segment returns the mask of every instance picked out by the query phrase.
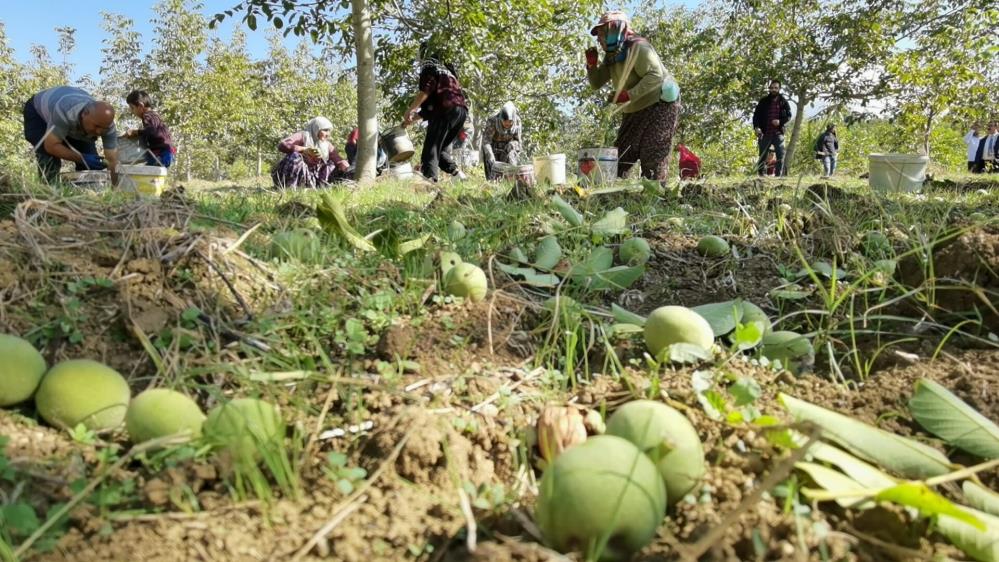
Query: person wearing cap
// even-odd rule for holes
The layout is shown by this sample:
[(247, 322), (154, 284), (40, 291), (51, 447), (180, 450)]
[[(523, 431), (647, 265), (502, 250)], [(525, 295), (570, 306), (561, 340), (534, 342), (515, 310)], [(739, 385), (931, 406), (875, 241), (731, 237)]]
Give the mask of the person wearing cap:
[(503, 106), (501, 110), (487, 121), (484, 131), (482, 150), (486, 179), (491, 180), (498, 179), (501, 175), (496, 166), (498, 162), (517, 165), (519, 161), (522, 144), (522, 130), (520, 118), (514, 104), (508, 101)]
[(604, 14), (591, 30), (604, 52), (603, 61), (599, 60), (598, 50), (593, 46), (586, 51), (587, 77), (592, 88), (598, 89), (609, 82), (614, 89), (609, 98), (610, 103), (622, 104), (623, 119), (614, 145), (618, 150), (618, 176), (624, 177), (637, 161), (641, 161), (642, 177), (666, 182), (673, 137), (676, 129), (680, 107), (679, 91), (675, 81), (665, 68), (650, 42), (631, 31), (626, 14), (619, 11), (611, 11)]

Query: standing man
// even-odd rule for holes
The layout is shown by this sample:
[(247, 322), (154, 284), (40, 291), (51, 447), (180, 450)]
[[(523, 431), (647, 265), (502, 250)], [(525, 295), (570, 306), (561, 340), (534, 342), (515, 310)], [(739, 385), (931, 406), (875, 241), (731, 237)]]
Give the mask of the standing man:
[(981, 124), (978, 122), (973, 123), (969, 132), (964, 138), (967, 148), (967, 168), (969, 173), (982, 173), (984, 166), (984, 162), (982, 159), (984, 146), (984, 138), (979, 136)]
[(819, 136), (815, 147), (817, 158), (821, 159), (823, 166), (823, 178), (829, 178), (835, 173), (839, 148), (838, 140), (835, 129), (835, 125), (829, 123), (824, 132)]
[[(35, 94), (25, 103), (23, 111), (24, 127), (24, 137), (34, 148), (39, 169), (46, 181), (53, 183), (58, 180), (62, 159), (74, 162), (78, 171), (110, 169), (112, 185), (118, 184), (118, 160), (117, 147), (118, 137), (114, 122), (115, 112), (111, 104), (96, 100), (89, 94), (81, 89), (67, 86), (58, 86)], [(97, 153), (96, 140), (99, 136), (102, 140), (107, 165)]]
[(985, 171), (991, 173), (995, 173), (999, 172), (999, 122), (993, 121), (989, 123), (987, 135), (985, 139), (985, 146), (983, 156), (985, 167)]
[(784, 138), (784, 126), (791, 119), (792, 115), (789, 103), (780, 92), (781, 84), (779, 80), (773, 79), (769, 85), (769, 93), (758, 102), (753, 117), (753, 124), (758, 142), (759, 158), (756, 167), (757, 175), (764, 176), (768, 149), (773, 146), (776, 153), (776, 176), (787, 176), (787, 166), (784, 160), (785, 155)]

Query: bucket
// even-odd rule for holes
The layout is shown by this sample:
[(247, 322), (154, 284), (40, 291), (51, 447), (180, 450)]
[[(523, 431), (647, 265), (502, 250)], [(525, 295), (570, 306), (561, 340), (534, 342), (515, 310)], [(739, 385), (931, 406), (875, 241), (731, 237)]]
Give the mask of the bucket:
[(105, 170), (96, 171), (90, 170), (88, 171), (82, 171), (64, 172), (60, 174), (61, 181), (78, 188), (86, 188), (98, 190), (106, 188), (110, 185), (110, 174)]
[(578, 164), (578, 172), (580, 180), (585, 180), (592, 184), (610, 183), (617, 177), (618, 157), (617, 147), (609, 147), (605, 148), (587, 148), (579, 151)]
[(552, 185), (564, 185), (566, 182), (566, 158), (564, 154), (555, 154), (546, 156), (534, 158), (533, 163), (535, 179), (539, 185), (546, 182)]
[(387, 155), (389, 162), (404, 162), (409, 160), (415, 153), (415, 148), (408, 136), (406, 129), (400, 126), (397, 126), (383, 133), (380, 138), (381, 144)]
[(413, 166), (407, 162), (397, 164), (391, 164), (385, 172), (386, 175), (392, 178), (399, 179), (412, 179), (414, 176)]
[(516, 183), (516, 188), (533, 188), (535, 185), (535, 174), (533, 165), (511, 165), (507, 164), (502, 168), (503, 178)]
[(894, 154), (869, 154), (869, 184), (872, 189), (880, 191), (915, 191), (921, 188), (924, 182), (929, 161), (928, 156), (920, 155)]
[(168, 173), (167, 168), (155, 166), (135, 165), (119, 165), (118, 170), (121, 175), (120, 184), (122, 191), (133, 192), (142, 197), (149, 197), (156, 198), (160, 196), (165, 186)]

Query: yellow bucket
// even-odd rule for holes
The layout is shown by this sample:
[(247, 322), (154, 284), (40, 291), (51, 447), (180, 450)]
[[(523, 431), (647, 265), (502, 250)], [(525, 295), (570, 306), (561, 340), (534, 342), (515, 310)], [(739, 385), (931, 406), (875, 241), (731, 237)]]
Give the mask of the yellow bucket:
[(165, 187), (168, 172), (166, 167), (136, 165), (119, 165), (118, 170), (121, 175), (120, 183), (122, 190), (135, 193), (140, 197), (157, 198), (161, 195)]

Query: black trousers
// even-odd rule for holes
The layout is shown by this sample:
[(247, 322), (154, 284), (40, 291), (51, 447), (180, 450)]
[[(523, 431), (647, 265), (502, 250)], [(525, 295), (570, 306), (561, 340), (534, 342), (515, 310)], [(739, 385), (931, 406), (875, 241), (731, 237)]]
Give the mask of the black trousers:
[[(33, 147), (37, 146), (35, 154), (40, 172), (46, 181), (50, 183), (57, 182), (62, 163), (61, 159), (46, 152), (41, 142), (48, 129), (48, 124), (36, 110), (34, 106), (33, 97), (25, 103), (23, 111), (24, 131), (24, 137)], [(63, 142), (82, 154), (97, 154), (96, 141), (80, 140), (67, 137)], [(86, 166), (82, 163), (75, 163), (78, 171), (87, 170)]]
[(467, 117), (467, 109), (459, 105), (441, 114), (432, 117), (429, 122), (421, 157), (421, 173), (428, 179), (437, 180), (438, 169), (455, 176), (459, 170), (451, 156), (445, 149), (456, 139), (458, 134), (462, 130)]

